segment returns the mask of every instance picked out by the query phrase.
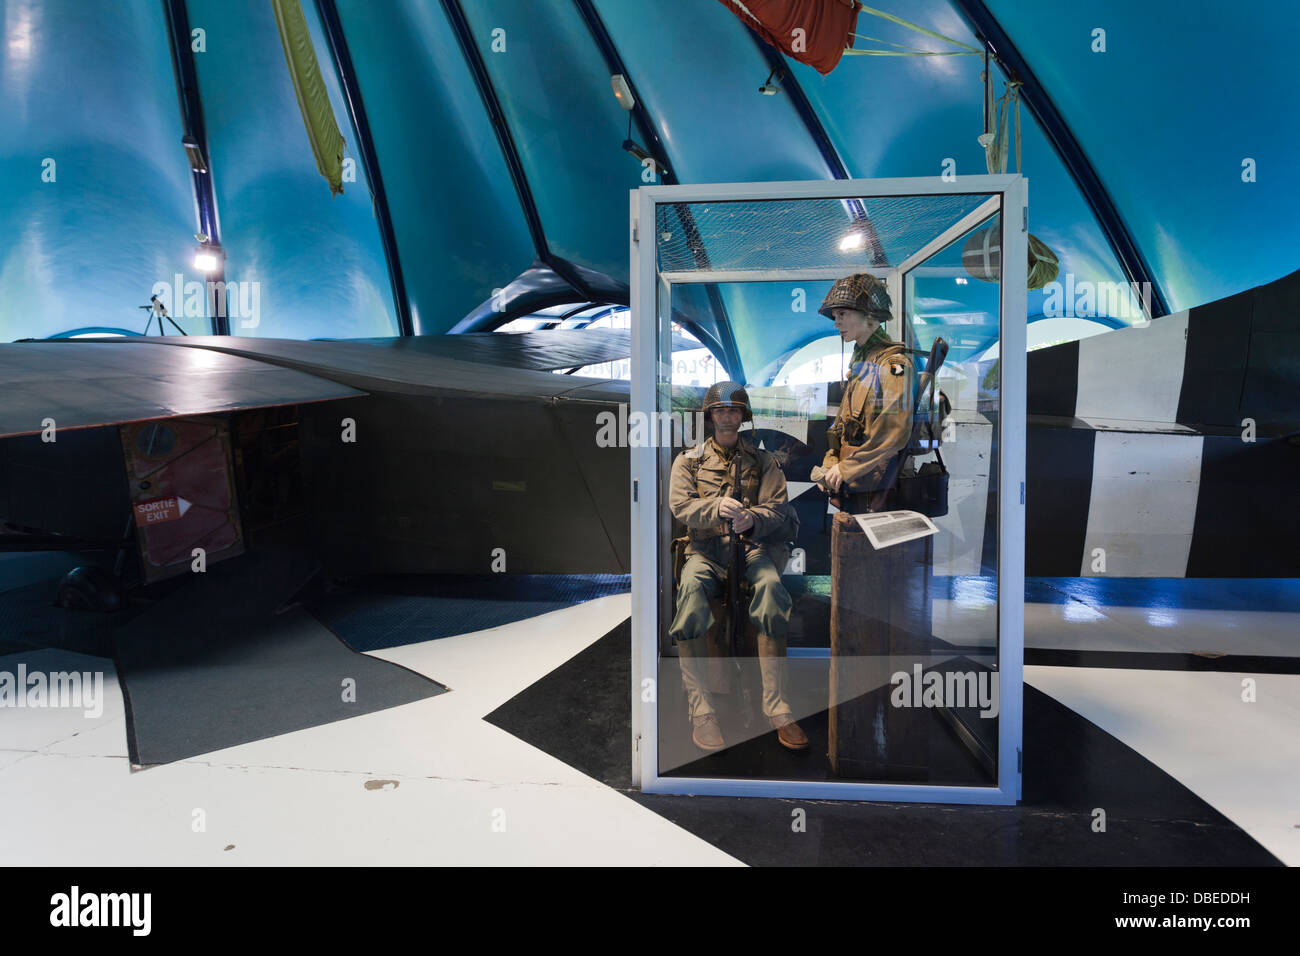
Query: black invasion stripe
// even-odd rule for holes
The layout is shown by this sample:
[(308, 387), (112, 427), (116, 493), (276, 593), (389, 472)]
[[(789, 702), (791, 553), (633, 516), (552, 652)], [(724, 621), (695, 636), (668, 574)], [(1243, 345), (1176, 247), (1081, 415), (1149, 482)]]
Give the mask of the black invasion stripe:
[[(1213, 657), (1190, 653), (1107, 651), (1027, 648), (1024, 664), (1036, 666), (1060, 666), (1129, 669), (1220, 672), (1236, 672), (1254, 674), (1300, 674), (1300, 657), (1253, 655), (1228, 655)], [(978, 653), (968, 648), (966, 654)]]
[(1300, 350), (1300, 270), (1286, 277), (1255, 290), (1254, 311), (1250, 321), (1250, 339), (1245, 381), (1243, 385), (1240, 405), (1234, 424), (1239, 427), (1242, 418), (1254, 418), (1259, 433), (1290, 434), (1300, 427)]
[(1203, 440), (1199, 491), (1186, 577), (1300, 577), (1300, 550), (1295, 546), (1300, 537), (1300, 510), (1295, 506), (1300, 480), (1300, 448), (1283, 439), (1263, 439), (1247, 443), (1239, 437), (1206, 436)]
[(1027, 354), (1027, 414), (1072, 417), (1075, 413), (1078, 386), (1079, 342), (1075, 340), (1055, 346), (1033, 350)]
[(1090, 504), (1095, 434), (1092, 430), (1067, 427), (1035, 427), (1027, 429), (1026, 466), (1026, 572), (1028, 576), (1075, 577), (1080, 574)]
[(1184, 425), (1236, 425), (1240, 420), (1237, 415), (1246, 368), (1255, 289), (1189, 309), (1185, 363), (1176, 420)]

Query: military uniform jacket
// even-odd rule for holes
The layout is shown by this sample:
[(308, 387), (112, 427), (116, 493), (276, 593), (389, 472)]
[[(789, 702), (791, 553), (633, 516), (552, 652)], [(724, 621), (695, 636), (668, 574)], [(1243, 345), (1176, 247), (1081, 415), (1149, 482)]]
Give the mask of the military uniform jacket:
[(915, 368), (903, 345), (892, 341), (879, 329), (866, 343), (855, 348), (841, 403), (835, 420), (828, 433), (830, 447), (822, 464), (827, 469), (838, 463), (848, 491), (858, 493), (877, 490), (888, 485), (887, 472), (892, 461), (909, 442), (912, 435)]
[(711, 437), (678, 455), (672, 466), (669, 491), (669, 506), (673, 516), (688, 528), (689, 538), (686, 554), (702, 554), (726, 568), (731, 562), (730, 522), (720, 517), (718, 509), (722, 498), (732, 495), (734, 480), (733, 454), (742, 454), (741, 481), (741, 502), (754, 518), (754, 526), (739, 536), (747, 553), (765, 545), (775, 561), (784, 550), (785, 542), (797, 532), (797, 518), (787, 500), (786, 479), (772, 454), (755, 447), (742, 436), (733, 450), (722, 449)]

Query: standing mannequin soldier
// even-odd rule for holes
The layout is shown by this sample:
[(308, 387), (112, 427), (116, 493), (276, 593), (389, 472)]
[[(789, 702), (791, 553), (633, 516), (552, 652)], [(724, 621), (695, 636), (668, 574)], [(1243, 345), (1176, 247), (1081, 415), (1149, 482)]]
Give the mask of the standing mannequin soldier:
[(818, 311), (832, 319), (843, 340), (855, 343), (838, 414), (828, 433), (829, 449), (823, 462), (824, 474), (820, 480), (839, 500), (841, 510), (851, 513), (885, 510), (897, 476), (899, 452), (908, 444), (912, 431), (915, 370), (904, 345), (890, 340), (881, 325), (891, 318), (891, 301), (884, 283), (868, 273), (859, 273), (835, 281)]
[[(733, 533), (740, 538), (745, 578), (754, 588), (748, 612), (758, 631), (763, 713), (776, 730), (781, 744), (791, 750), (807, 749), (808, 739), (794, 721), (784, 694), (786, 639), (792, 600), (779, 579), (787, 541), (797, 517), (787, 502), (786, 480), (774, 457), (739, 436), (741, 421), (753, 421), (747, 392), (735, 382), (722, 382), (712, 385), (705, 396), (704, 419), (713, 425), (713, 435), (675, 458), (670, 475), (669, 510), (689, 530), (689, 542), (677, 595), (677, 610), (669, 631), (679, 647), (679, 661), (693, 725), (693, 742), (703, 750), (718, 750), (725, 746), (707, 687), (705, 634), (715, 621), (708, 602), (719, 593), (731, 561)], [(741, 456), (739, 490), (735, 486), (735, 455)]]

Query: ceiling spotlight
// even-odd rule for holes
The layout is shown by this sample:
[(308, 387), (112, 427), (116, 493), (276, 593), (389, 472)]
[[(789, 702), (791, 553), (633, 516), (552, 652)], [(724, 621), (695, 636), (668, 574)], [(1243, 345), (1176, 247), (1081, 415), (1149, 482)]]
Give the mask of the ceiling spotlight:
[(864, 238), (861, 232), (856, 230), (848, 233), (841, 240), (838, 247), (840, 251), (846, 252), (861, 248), (864, 246)]
[(211, 273), (220, 271), (224, 257), (222, 250), (219, 246), (210, 242), (203, 242), (196, 251), (194, 259), (194, 267), (198, 270), (205, 273)]
[(627, 139), (622, 143), (622, 148), (637, 158), (639, 161), (644, 162), (648, 159), (652, 159), (651, 154), (632, 139)]
[(774, 95), (780, 92), (780, 88), (775, 84), (774, 79), (778, 71), (777, 69), (773, 69), (764, 84), (759, 87), (759, 92), (765, 95)]
[(648, 151), (635, 141), (629, 138), (623, 142), (622, 147), (625, 151), (634, 156), (640, 162), (644, 165), (648, 163), (656, 175), (661, 175), (662, 171), (654, 157)]
[(636, 100), (624, 75), (615, 73), (611, 78), (611, 84), (616, 98), (623, 109), (629, 112), (635, 108)]

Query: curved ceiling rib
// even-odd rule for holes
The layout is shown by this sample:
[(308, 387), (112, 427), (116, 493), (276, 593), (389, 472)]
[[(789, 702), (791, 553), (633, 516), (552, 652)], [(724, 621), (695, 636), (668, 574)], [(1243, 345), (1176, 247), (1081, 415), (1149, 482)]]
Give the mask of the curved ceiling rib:
[(445, 14), (455, 33), (460, 47), (490, 118), (523, 210), (538, 259), (570, 285), (580, 296), (589, 300), (596, 298), (573, 266), (550, 251), (535, 200), (502, 107), (483, 59), (474, 43), (469, 25), (459, 0), (441, 0)]
[(358, 147), (369, 183), (389, 273), (401, 335), (409, 336), (415, 333), (386, 192), (383, 182), (368, 120), (352, 60), (334, 0), (316, 0), (316, 5), (353, 126), (358, 138)]
[[(827, 133), (797, 78), (786, 62), (783, 54), (768, 43), (746, 23), (744, 27), (754, 41), (764, 59), (782, 82), (781, 88), (788, 96), (795, 110), (822, 156), (834, 179), (852, 179), (846, 166)], [(853, 200), (855, 218), (860, 217), (866, 233), (865, 238), (872, 251), (872, 263), (875, 267), (888, 268), (888, 261), (876, 231), (860, 202)]]
[[(664, 184), (671, 185), (678, 183), (671, 164), (667, 161), (666, 150), (656, 125), (651, 119), (631, 77), (609, 33), (591, 0), (574, 0), (575, 5), (602, 55), (611, 74), (623, 75), (635, 101), (632, 110), (633, 117), (646, 141)], [(705, 290), (715, 322), (715, 333), (720, 344), (727, 369), (743, 381), (744, 374), (741, 359), (724, 303), (716, 285), (707, 284)], [(698, 233), (689, 209), (679, 210), (684, 228), (689, 235)], [(693, 244), (698, 264), (703, 268), (708, 268), (707, 252), (703, 243), (698, 241)]]
[[(204, 168), (197, 170), (191, 160), (191, 173), (198, 216), (199, 229), (214, 246), (220, 247), (220, 231), (211, 168), (211, 151), (208, 142), (191, 42), (189, 19), (184, 0), (164, 0), (163, 5), (185, 137), (196, 144), (201, 153)], [(212, 332), (219, 335), (229, 335), (229, 320), (224, 309), (212, 308)], [(218, 268), (206, 277), (213, 283), (224, 282), (224, 267), (219, 261)]]
[(954, 7), (965, 16), (979, 38), (984, 39), (1011, 73), (1022, 82), (1022, 97), (1086, 200), (1129, 281), (1145, 284), (1151, 291), (1151, 318), (1169, 314), (1169, 305), (1161, 287), (1109, 194), (1067, 123), (1028, 64), (982, 0), (951, 0)]

